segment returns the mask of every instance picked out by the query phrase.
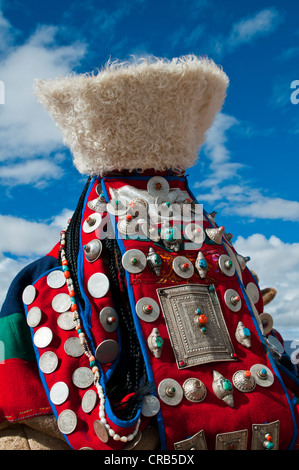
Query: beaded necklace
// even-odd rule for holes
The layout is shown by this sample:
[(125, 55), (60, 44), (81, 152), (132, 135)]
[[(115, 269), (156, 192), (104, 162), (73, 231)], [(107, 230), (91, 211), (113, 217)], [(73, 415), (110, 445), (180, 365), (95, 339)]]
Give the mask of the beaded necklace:
[(99, 407), (99, 419), (100, 421), (107, 431), (107, 438), (111, 437), (116, 441), (120, 441), (124, 443), (131, 441), (134, 439), (138, 432), (141, 421), (140, 417), (136, 424), (136, 426), (133, 432), (127, 436), (121, 436), (113, 430), (107, 421), (105, 410), (105, 396), (103, 388), (99, 383), (100, 377), (99, 367), (97, 367), (95, 358), (92, 353), (84, 332), (83, 332), (78, 308), (76, 301), (73, 281), (71, 275), (68, 265), (68, 261), (66, 257), (65, 246), (66, 242), (65, 237), (70, 221), (69, 219), (66, 228), (60, 232), (60, 243), (59, 247), (62, 267), (66, 281), (71, 303), (71, 310), (73, 313), (73, 320), (75, 324), (75, 328), (79, 337), (80, 342), (83, 347), (84, 353), (88, 358), (90, 366), (94, 376), (94, 385), (96, 388), (100, 402)]

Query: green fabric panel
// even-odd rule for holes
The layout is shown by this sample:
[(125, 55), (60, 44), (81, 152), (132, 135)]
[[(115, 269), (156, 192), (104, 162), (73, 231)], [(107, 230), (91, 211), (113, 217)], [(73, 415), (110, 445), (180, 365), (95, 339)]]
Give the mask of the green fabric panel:
[(30, 361), (36, 361), (31, 336), (30, 329), (23, 314), (16, 313), (0, 318), (0, 360), (16, 358), (22, 359)]

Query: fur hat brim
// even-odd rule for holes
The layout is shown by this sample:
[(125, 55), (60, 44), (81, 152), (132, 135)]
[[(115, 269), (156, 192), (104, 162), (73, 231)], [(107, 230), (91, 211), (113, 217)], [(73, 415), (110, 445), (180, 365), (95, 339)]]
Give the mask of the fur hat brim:
[(195, 164), (206, 133), (223, 104), (228, 84), (228, 76), (210, 59), (190, 55), (170, 60), (160, 59), (144, 59), (133, 62), (109, 63), (98, 74), (81, 74), (49, 80), (35, 80), (35, 94), (38, 100), (48, 111), (62, 132), (65, 144), (70, 148), (74, 158), (74, 164), (80, 173), (91, 175), (102, 175), (112, 171), (153, 169), (160, 172), (169, 169), (185, 170)]

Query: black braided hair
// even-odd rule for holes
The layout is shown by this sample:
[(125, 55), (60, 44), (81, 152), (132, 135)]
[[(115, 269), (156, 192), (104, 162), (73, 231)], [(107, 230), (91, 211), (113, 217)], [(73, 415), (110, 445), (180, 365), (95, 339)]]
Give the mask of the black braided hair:
[[(110, 400), (114, 412), (119, 414), (123, 420), (129, 420), (133, 418), (144, 395), (149, 392), (147, 382), (147, 375), (144, 361), (137, 335), (131, 311), (126, 286), (125, 273), (121, 260), (121, 253), (116, 240), (111, 238), (106, 238), (103, 242), (103, 251), (107, 251), (110, 274), (110, 287), (112, 296), (119, 319), (119, 324), (121, 335), (121, 352), (119, 361), (110, 379), (106, 385), (106, 393)], [(90, 184), (91, 178), (88, 178), (87, 182), (79, 199), (78, 204), (67, 229), (65, 240), (65, 250), (69, 268), (72, 277), (77, 299), (84, 311), (85, 303), (82, 297), (78, 280), (77, 261), (79, 249), (80, 231), (80, 227), (85, 197)], [(122, 398), (130, 394), (131, 395), (126, 404), (121, 403)]]

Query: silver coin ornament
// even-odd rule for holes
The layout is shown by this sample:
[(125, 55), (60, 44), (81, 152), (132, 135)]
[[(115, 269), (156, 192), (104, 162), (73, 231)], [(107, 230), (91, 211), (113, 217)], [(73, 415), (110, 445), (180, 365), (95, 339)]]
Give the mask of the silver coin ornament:
[(119, 346), (118, 344), (115, 340), (109, 339), (102, 341), (97, 347), (95, 352), (95, 356), (98, 361), (103, 364), (109, 364), (115, 361), (119, 353)]
[(102, 242), (98, 239), (93, 239), (87, 244), (83, 246), (84, 254), (87, 261), (91, 263), (95, 262), (100, 256), (102, 252)]
[(99, 420), (95, 420), (93, 424), (94, 430), (97, 437), (104, 443), (105, 443), (109, 440), (109, 436), (108, 431), (104, 424)]
[(130, 236), (138, 234), (139, 228), (139, 224), (136, 219), (132, 218), (132, 216), (130, 215), (126, 215), (128, 216), (124, 219), (119, 220), (118, 225), (117, 223), (117, 228), (120, 233), (126, 236)]
[(115, 197), (113, 197), (107, 204), (107, 211), (111, 214), (116, 216), (120, 216), (125, 215), (128, 209), (128, 205), (127, 201), (121, 198)]
[(53, 334), (50, 328), (46, 327), (40, 327), (35, 333), (33, 339), (35, 345), (39, 348), (44, 348), (48, 346), (51, 342), (53, 338)]
[(158, 414), (160, 410), (160, 403), (158, 399), (153, 395), (147, 395), (143, 398), (141, 410), (141, 414), (146, 417), (150, 417), (154, 416)]
[(83, 389), (87, 388), (91, 386), (94, 380), (93, 373), (90, 368), (84, 367), (79, 367), (73, 372), (72, 377), (72, 381), (74, 385), (81, 389)]
[(254, 390), (256, 386), (256, 382), (255, 379), (250, 370), (240, 370), (238, 371), (237, 371), (233, 374), (232, 381), (235, 387), (240, 391), (244, 393), (248, 393)]
[(94, 408), (96, 404), (97, 400), (97, 395), (95, 391), (91, 389), (87, 391), (82, 398), (81, 406), (83, 411), (86, 413), (90, 413)]
[(262, 364), (254, 364), (251, 368), (250, 370), (257, 384), (262, 387), (269, 387), (273, 384), (274, 380), (274, 376), (271, 370), (266, 366)]
[(183, 390), (179, 383), (175, 380), (170, 378), (166, 378), (159, 383), (158, 388), (158, 394), (161, 400), (166, 404), (171, 406), (175, 406), (179, 404), (181, 401), (183, 397)]
[(64, 293), (59, 293), (53, 298), (52, 302), (52, 306), (53, 310), (57, 312), (57, 313), (61, 313), (65, 312), (70, 309), (71, 305), (71, 300), (69, 295)]
[(101, 324), (105, 330), (105, 331), (109, 332), (113, 332), (117, 329), (119, 324), (119, 320), (117, 312), (111, 307), (104, 307), (100, 312), (99, 317)]
[(259, 315), (259, 321), (260, 319), (263, 334), (267, 335), (273, 328), (273, 324), (274, 324), (272, 316), (268, 313), (264, 312)]
[(87, 217), (83, 223), (82, 228), (85, 233), (91, 233), (98, 229), (102, 221), (102, 217), (100, 213), (96, 212), (91, 215)]
[(256, 284), (252, 282), (251, 282), (247, 284), (246, 288), (246, 292), (248, 296), (253, 303), (255, 304), (259, 301), (260, 295), (259, 290)]
[(144, 297), (144, 298), (139, 299), (135, 306), (136, 312), (139, 318), (144, 321), (148, 323), (154, 322), (159, 317), (160, 313), (160, 308), (157, 302), (153, 299), (148, 297)]
[(67, 399), (69, 395), (69, 389), (66, 383), (61, 381), (55, 383), (52, 387), (50, 391), (50, 398), (52, 402), (56, 405), (59, 405), (64, 403)]
[(205, 279), (207, 274), (208, 268), (208, 264), (203, 253), (199, 251), (195, 262), (195, 268), (201, 279)]
[(42, 317), (42, 313), (40, 308), (38, 307), (33, 307), (28, 311), (26, 320), (28, 325), (29, 326), (33, 328), (34, 328), (40, 324)]
[(218, 264), (221, 271), (227, 276), (232, 277), (235, 273), (235, 268), (233, 262), (229, 256), (225, 255), (221, 255), (218, 260)]
[(236, 291), (232, 289), (228, 289), (227, 291), (226, 289), (224, 296), (224, 300), (229, 309), (234, 312), (238, 312), (241, 309), (242, 303), (240, 296)]
[(201, 402), (206, 398), (207, 392), (205, 385), (199, 379), (195, 378), (189, 378), (184, 382), (182, 387), (183, 389), (184, 395), (188, 401), (195, 403), (199, 403)]
[(75, 336), (77, 337), (71, 337), (66, 340), (64, 344), (64, 350), (68, 356), (73, 357), (79, 357), (83, 355), (84, 354), (84, 350), (83, 346), (80, 341), (79, 337)]
[(95, 274), (91, 275), (89, 279), (87, 284), (87, 288), (91, 296), (95, 298), (100, 298), (104, 297), (107, 293), (109, 289), (109, 285), (110, 285), (108, 277), (105, 274), (101, 273), (93, 273)]
[(190, 260), (187, 258), (183, 256), (177, 256), (173, 261), (172, 265), (175, 272), (178, 276), (182, 278), (187, 279), (192, 277), (194, 273), (194, 267)]
[(57, 269), (50, 272), (47, 277), (47, 282), (48, 286), (54, 289), (60, 288), (65, 285), (66, 279), (64, 275), (64, 273), (61, 269)]
[(75, 413), (71, 410), (67, 409), (63, 411), (62, 411), (58, 417), (57, 424), (59, 429), (62, 433), (67, 435), (70, 434), (75, 431), (77, 424), (77, 417)]
[(96, 199), (89, 201), (87, 205), (92, 211), (101, 213), (106, 211), (106, 205), (105, 198), (103, 195), (99, 195)]
[(162, 196), (165, 197), (168, 195), (169, 191), (169, 185), (168, 181), (164, 178), (159, 176), (155, 176), (151, 178), (150, 178), (147, 184), (147, 189), (150, 195), (154, 197)]
[(147, 259), (144, 253), (141, 251), (137, 249), (129, 249), (131, 250), (126, 251), (122, 257), (122, 264), (125, 270), (130, 273), (133, 274), (137, 274), (142, 272), (145, 268), (147, 264)]
[(188, 239), (194, 243), (198, 244), (202, 244), (204, 242), (205, 236), (203, 228), (198, 224), (193, 223), (189, 223), (185, 228), (185, 234)]
[(273, 353), (279, 356), (280, 356), (284, 353), (284, 349), (285, 350), (283, 345), (276, 337), (272, 335), (268, 335), (267, 339), (266, 337), (266, 342), (267, 342), (272, 352)]
[(215, 243), (219, 245), (221, 245), (224, 232), (224, 228), (222, 225), (221, 227), (207, 228), (205, 230), (208, 237)]
[(127, 442), (123, 448), (123, 450), (133, 450), (139, 443), (142, 437), (142, 434), (139, 429), (138, 431), (134, 438), (128, 442)]
[(56, 369), (58, 365), (58, 358), (56, 354), (52, 351), (46, 351), (46, 352), (42, 354), (39, 360), (39, 367), (41, 371), (45, 374), (49, 374), (53, 373)]
[(70, 331), (74, 329), (75, 328), (74, 317), (74, 313), (70, 311), (68, 311), (63, 313), (62, 313), (58, 316), (57, 321), (58, 326), (63, 330), (68, 331)]
[(36, 291), (35, 287), (32, 285), (28, 285), (24, 290), (22, 294), (22, 298), (23, 302), (25, 305), (29, 305), (35, 300), (37, 292)]

